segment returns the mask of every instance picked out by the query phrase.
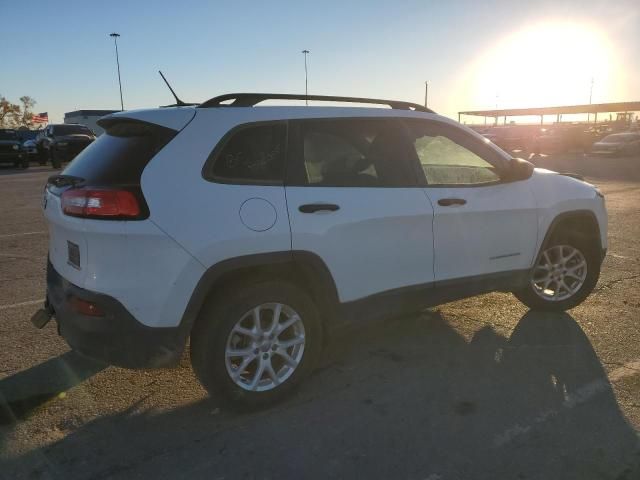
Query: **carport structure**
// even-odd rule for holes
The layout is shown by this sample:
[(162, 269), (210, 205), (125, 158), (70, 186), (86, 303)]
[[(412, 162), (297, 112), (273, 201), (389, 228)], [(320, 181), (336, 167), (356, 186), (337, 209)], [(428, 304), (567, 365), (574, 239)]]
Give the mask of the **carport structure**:
[(507, 117), (528, 116), (540, 116), (540, 125), (544, 124), (544, 115), (556, 115), (556, 121), (560, 122), (563, 114), (594, 114), (594, 122), (597, 122), (598, 113), (616, 113), (620, 116), (624, 115), (627, 120), (630, 113), (640, 111), (640, 101), (633, 101), (631, 102), (603, 103), (565, 106), (526, 108), (500, 109), (473, 111), (464, 111), (458, 112), (458, 121), (460, 121), (463, 115), (480, 117), (484, 117), (484, 123), (487, 124), (487, 118), (493, 118), (496, 126), (500, 117), (504, 118), (503, 124), (507, 125)]

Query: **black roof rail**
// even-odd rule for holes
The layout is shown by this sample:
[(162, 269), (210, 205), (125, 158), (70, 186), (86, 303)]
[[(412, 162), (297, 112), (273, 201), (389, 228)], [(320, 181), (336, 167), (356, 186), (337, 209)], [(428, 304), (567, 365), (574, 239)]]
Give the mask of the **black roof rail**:
[[(409, 102), (393, 100), (353, 97), (315, 95), (293, 94), (248, 93), (230, 93), (211, 98), (198, 106), (198, 108), (225, 107), (250, 107), (267, 100), (277, 99), (290, 100), (308, 100), (334, 102), (357, 103), (387, 105), (393, 109), (412, 110), (430, 113), (434, 113), (432, 110), (421, 105)], [(222, 102), (233, 101), (227, 105)]]

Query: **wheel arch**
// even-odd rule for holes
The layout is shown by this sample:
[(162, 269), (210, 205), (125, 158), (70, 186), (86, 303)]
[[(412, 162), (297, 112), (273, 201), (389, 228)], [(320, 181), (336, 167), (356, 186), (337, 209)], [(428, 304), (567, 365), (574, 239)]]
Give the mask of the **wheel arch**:
[(594, 212), (590, 210), (575, 210), (560, 213), (551, 221), (538, 250), (535, 260), (537, 262), (540, 255), (549, 244), (556, 234), (565, 230), (574, 234), (578, 234), (589, 240), (594, 242), (594, 246), (598, 252), (602, 252), (602, 242), (600, 232), (600, 227), (596, 216)]
[(190, 298), (180, 323), (180, 329), (185, 340), (192, 332), (205, 305), (219, 293), (250, 278), (252, 283), (264, 280), (278, 280), (287, 281), (304, 290), (310, 295), (319, 310), (324, 330), (330, 328), (330, 324), (336, 317), (339, 302), (336, 285), (328, 268), (322, 259), (315, 254), (307, 251), (285, 251), (241, 256), (224, 260), (208, 268), (202, 276)]

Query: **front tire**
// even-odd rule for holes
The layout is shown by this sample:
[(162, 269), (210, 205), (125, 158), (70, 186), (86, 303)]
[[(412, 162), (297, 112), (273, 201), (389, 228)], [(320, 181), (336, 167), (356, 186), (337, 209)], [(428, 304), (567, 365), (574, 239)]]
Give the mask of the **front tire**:
[(599, 277), (601, 260), (600, 255), (593, 243), (580, 236), (570, 236), (564, 235), (553, 239), (544, 247), (533, 269), (527, 286), (514, 294), (519, 300), (531, 309), (550, 311), (563, 311), (571, 309), (583, 302), (592, 291), (596, 284)]
[(322, 339), (322, 330), (317, 310), (311, 299), (305, 292), (290, 284), (268, 282), (238, 288), (212, 298), (199, 317), (191, 335), (191, 361), (196, 376), (211, 396), (222, 401), (229, 407), (243, 409), (258, 409), (273, 404), (288, 395), (313, 369), (321, 351)]

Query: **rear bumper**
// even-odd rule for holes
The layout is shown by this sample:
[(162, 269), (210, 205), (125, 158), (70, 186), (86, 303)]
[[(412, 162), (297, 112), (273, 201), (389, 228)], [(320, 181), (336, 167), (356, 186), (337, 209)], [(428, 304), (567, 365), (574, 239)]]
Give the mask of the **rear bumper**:
[[(49, 261), (47, 267), (47, 298), (50, 306), (53, 310), (60, 334), (75, 351), (88, 357), (114, 365), (129, 368), (154, 368), (174, 366), (179, 360), (187, 338), (179, 328), (154, 328), (141, 324), (115, 298), (80, 288), (65, 280), (55, 269)], [(74, 297), (95, 303), (105, 315), (100, 317), (85, 315), (72, 310), (70, 300)]]

